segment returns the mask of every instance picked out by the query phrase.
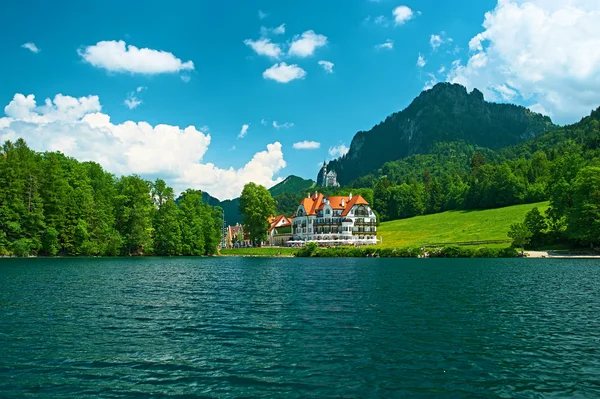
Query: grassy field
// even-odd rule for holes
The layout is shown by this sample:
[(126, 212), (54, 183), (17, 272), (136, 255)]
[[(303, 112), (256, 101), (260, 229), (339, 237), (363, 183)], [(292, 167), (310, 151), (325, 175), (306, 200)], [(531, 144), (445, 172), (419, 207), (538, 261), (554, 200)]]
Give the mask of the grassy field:
[[(382, 237), (383, 241), (380, 246), (386, 248), (395, 248), (433, 244), (471, 241), (508, 240), (507, 234), (511, 224), (523, 221), (525, 214), (537, 206), (542, 213), (549, 207), (547, 202), (534, 204), (520, 205), (496, 209), (475, 211), (449, 211), (443, 213), (381, 223), (378, 229), (378, 237)], [(485, 246), (490, 247), (500, 246), (504, 247), (509, 244), (493, 244)]]
[(296, 248), (275, 248), (265, 247), (263, 248), (247, 248), (225, 249), (221, 249), (221, 255), (226, 256), (278, 256), (279, 252), (280, 256), (290, 256), (294, 254), (297, 250)]

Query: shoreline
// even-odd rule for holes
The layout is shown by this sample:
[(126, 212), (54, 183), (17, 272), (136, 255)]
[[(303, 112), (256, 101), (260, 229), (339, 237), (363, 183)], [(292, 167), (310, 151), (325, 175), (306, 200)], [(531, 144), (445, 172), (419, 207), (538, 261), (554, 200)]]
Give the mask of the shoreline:
[(553, 259), (600, 259), (600, 254), (578, 254), (564, 253), (557, 251), (549, 250), (544, 251), (525, 251), (525, 258), (538, 259), (546, 258)]

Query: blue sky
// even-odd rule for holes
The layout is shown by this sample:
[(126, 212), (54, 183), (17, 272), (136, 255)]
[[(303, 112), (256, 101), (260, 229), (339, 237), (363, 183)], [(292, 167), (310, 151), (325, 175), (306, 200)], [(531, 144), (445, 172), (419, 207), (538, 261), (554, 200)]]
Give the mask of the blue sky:
[[(115, 173), (138, 173), (150, 178), (160, 176), (180, 190), (192, 185), (224, 199), (238, 194), (245, 182), (252, 180), (268, 186), (290, 174), (315, 179), (319, 163), (332, 157), (329, 149), (349, 144), (356, 131), (369, 129), (390, 114), (405, 108), (419, 92), (437, 81), (453, 81), (481, 89), (488, 100), (516, 102), (551, 115), (558, 122), (573, 122), (588, 112), (598, 100), (591, 82), (597, 83), (600, 54), (580, 55), (595, 42), (584, 40), (576, 53), (567, 38), (598, 33), (592, 20), (598, 16), (599, 4), (590, 0), (574, 0), (568, 7), (555, 0), (399, 1), (383, 0), (311, 1), (189, 1), (101, 2), (59, 1), (12, 2), (3, 6), (0, 76), (0, 106), (8, 108), (0, 122), (0, 139), (22, 136), (37, 150), (60, 150), (81, 160), (93, 159)], [(552, 35), (559, 33), (567, 53), (554, 60), (544, 53), (563, 44)], [(567, 32), (533, 32), (528, 26), (546, 27), (554, 23)], [(61, 104), (43, 108), (45, 99), (55, 100), (57, 93), (64, 96)], [(146, 54), (132, 54), (129, 46), (150, 51)], [(161, 137), (161, 124), (176, 129)], [(283, 82), (284, 62), (292, 80)], [(208, 166), (192, 171), (194, 162)], [(178, 135), (189, 125), (195, 130)], [(564, 86), (557, 85), (557, 76), (564, 79)], [(248, 125), (243, 138), (239, 137), (244, 125)], [(569, 99), (562, 104), (557, 97)]]

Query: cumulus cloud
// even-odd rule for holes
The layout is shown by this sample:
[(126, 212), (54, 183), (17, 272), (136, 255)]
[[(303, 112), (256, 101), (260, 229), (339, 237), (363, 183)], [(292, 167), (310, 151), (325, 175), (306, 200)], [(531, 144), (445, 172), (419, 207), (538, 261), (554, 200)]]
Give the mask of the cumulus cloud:
[(300, 35), (295, 36), (289, 49), (288, 54), (291, 56), (296, 56), (304, 58), (313, 55), (317, 48), (321, 47), (326, 45), (328, 40), (326, 36), (320, 34), (316, 34), (313, 30), (309, 30)]
[(394, 19), (396, 25), (400, 25), (404, 24), (408, 21), (414, 17), (414, 12), (408, 7), (403, 5), (395, 8), (392, 13), (393, 13)]
[(561, 123), (574, 122), (600, 104), (600, 25), (598, 21), (600, 14), (600, 3), (593, 0), (550, 1), (546, 0), (499, 0), (497, 6), (485, 15), (482, 32), (473, 37), (469, 44), (471, 55), (466, 63), (455, 62), (447, 77), (449, 81), (480, 89), (488, 100), (518, 101), (530, 105), (530, 109), (542, 110), (552, 115)]
[(277, 121), (273, 121), (272, 126), (277, 129), (284, 128), (290, 128), (294, 126), (294, 123), (290, 123), (286, 122), (282, 124), (279, 124)]
[(233, 198), (239, 195), (244, 185), (251, 181), (270, 187), (280, 181), (275, 175), (286, 166), (280, 144), (276, 142), (267, 146), (266, 150), (258, 153), (241, 169), (221, 169), (212, 164), (201, 164), (212, 138), (205, 129), (189, 126), (185, 128), (163, 124), (153, 126), (146, 122), (127, 121), (119, 124), (112, 123), (109, 115), (102, 113), (98, 96), (91, 96), (76, 98), (59, 94), (52, 100), (47, 99), (43, 105), (38, 106), (33, 95), (16, 94), (13, 99), (5, 108), (6, 117), (0, 118), (0, 141), (15, 140), (20, 137), (26, 140), (30, 147), (38, 151), (59, 151), (83, 161), (96, 161), (109, 171), (118, 175), (135, 173), (148, 178), (160, 177), (166, 179), (178, 192), (190, 187), (206, 191), (221, 199)]
[(252, 48), (258, 55), (262, 55), (277, 59), (279, 59), (281, 55), (282, 51), (279, 44), (274, 43), (268, 38), (263, 38), (255, 41), (250, 39), (245, 40), (244, 43), (248, 46)]
[(269, 79), (274, 80), (281, 83), (288, 83), (291, 81), (298, 79), (303, 79), (306, 75), (306, 71), (302, 69), (302, 68), (295, 64), (289, 65), (284, 62), (280, 62), (282, 63), (277, 63), (263, 72), (263, 79)]
[(316, 149), (320, 148), (320, 143), (318, 142), (305, 140), (301, 142), (297, 142), (293, 144), (293, 148), (299, 150), (309, 150)]
[(423, 55), (421, 54), (420, 53), (418, 57), (417, 63), (416, 65), (421, 68), (423, 68), (427, 63), (427, 62)]
[(248, 130), (250, 126), (249, 124), (243, 124), (240, 133), (238, 134), (238, 138), (244, 138), (247, 134)]
[(318, 64), (323, 67), (324, 70), (328, 73), (333, 73), (333, 69), (335, 64), (329, 61), (321, 60), (317, 62), (319, 63)]
[(260, 20), (264, 19), (268, 17), (268, 14), (262, 11), (263, 10), (258, 10), (258, 16)]
[(384, 43), (382, 43), (375, 46), (375, 48), (380, 50), (384, 49), (387, 50), (392, 50), (394, 47), (394, 41), (390, 39), (389, 39)]
[(328, 151), (329, 155), (335, 158), (338, 158), (343, 156), (347, 154), (349, 150), (349, 149), (345, 144), (341, 144), (337, 146), (330, 147)]
[(36, 45), (36, 44), (32, 42), (27, 42), (29, 43), (24, 43), (21, 47), (31, 51), (32, 52), (37, 54), (38, 53), (41, 51)]
[(145, 48), (138, 48), (132, 45), (128, 45), (123, 41), (101, 41), (94, 45), (78, 49), (78, 54), (82, 57), (84, 61), (96, 67), (105, 69), (111, 72), (119, 72), (149, 74), (172, 73), (184, 71), (194, 70), (194, 63), (191, 61), (184, 62), (169, 52)]

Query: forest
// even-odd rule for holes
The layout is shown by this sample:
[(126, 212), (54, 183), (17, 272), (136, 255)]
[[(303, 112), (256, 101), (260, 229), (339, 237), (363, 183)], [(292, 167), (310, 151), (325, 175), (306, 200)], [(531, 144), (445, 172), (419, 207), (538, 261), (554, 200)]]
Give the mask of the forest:
[(0, 152), (0, 255), (32, 256), (125, 256), (129, 255), (192, 256), (215, 254), (221, 241), (222, 211), (203, 202), (201, 191), (188, 190), (176, 199), (173, 190), (161, 179), (151, 182), (134, 175), (118, 177), (106, 172), (98, 163), (81, 162), (57, 152), (39, 153), (31, 150), (21, 138), (13, 143), (9, 141), (4, 143)]

